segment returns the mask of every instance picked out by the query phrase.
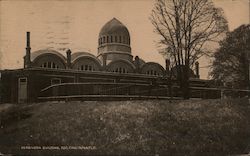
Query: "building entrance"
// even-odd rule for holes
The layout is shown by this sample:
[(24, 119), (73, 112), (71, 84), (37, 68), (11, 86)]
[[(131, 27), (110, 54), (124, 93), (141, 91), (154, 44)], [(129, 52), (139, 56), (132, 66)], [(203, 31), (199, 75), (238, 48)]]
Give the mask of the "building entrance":
[(27, 102), (27, 77), (21, 77), (23, 78), (19, 78), (18, 83), (18, 103), (22, 103)]

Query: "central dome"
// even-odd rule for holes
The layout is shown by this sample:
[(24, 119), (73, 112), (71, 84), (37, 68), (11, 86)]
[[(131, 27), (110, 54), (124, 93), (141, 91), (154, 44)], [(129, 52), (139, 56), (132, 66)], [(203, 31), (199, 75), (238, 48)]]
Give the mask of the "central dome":
[(129, 35), (130, 37), (129, 32), (125, 25), (120, 22), (120, 21), (115, 18), (113, 18), (113, 19), (106, 23), (102, 28), (99, 34), (99, 37), (103, 36), (112, 35), (119, 35), (129, 37)]
[(132, 62), (133, 56), (131, 55), (130, 38), (129, 32), (125, 25), (123, 25), (120, 21), (115, 18), (113, 18), (113, 19), (107, 22), (101, 29), (98, 40), (98, 55), (97, 57), (101, 60), (103, 64), (122, 59), (127, 61)]
[(125, 25), (123, 25), (120, 21), (115, 18), (113, 18), (113, 19), (109, 21), (102, 27), (100, 32), (99, 35), (99, 39), (98, 44), (99, 42), (99, 47), (104, 45), (107, 44), (117, 44), (130, 45), (130, 37), (129, 32)]

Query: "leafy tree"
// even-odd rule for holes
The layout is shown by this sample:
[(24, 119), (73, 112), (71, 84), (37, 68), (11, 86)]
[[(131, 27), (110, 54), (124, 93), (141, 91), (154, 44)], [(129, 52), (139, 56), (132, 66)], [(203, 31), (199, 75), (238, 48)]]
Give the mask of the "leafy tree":
[(178, 77), (183, 94), (183, 98), (189, 98), (189, 69), (191, 69), (193, 65), (201, 56), (208, 55), (209, 51), (205, 48), (206, 43), (215, 41), (221, 34), (228, 30), (227, 22), (223, 16), (222, 10), (218, 8), (215, 8), (213, 2), (210, 0), (156, 0), (150, 19), (155, 29), (155, 32), (161, 36), (159, 44), (165, 50), (161, 53), (164, 55), (168, 55), (172, 63), (177, 67), (178, 73)]
[(250, 55), (250, 25), (242, 25), (233, 31), (227, 34), (226, 38), (222, 41), (220, 43), (220, 47), (216, 52), (214, 55), (215, 59), (213, 63), (212, 70), (210, 74), (213, 78), (219, 82), (223, 83), (230, 86), (234, 88), (248, 88), (249, 82), (249, 63)]

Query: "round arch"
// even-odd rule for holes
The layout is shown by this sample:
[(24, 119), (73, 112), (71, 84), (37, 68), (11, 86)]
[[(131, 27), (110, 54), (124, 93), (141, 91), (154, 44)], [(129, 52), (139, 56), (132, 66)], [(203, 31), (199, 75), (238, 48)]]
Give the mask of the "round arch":
[(57, 68), (64, 69), (66, 68), (66, 59), (63, 55), (56, 51), (52, 50), (38, 50), (40, 51), (33, 52), (31, 55), (32, 66), (35, 67), (50, 68), (54, 68), (59, 69)]
[(72, 69), (80, 70), (93, 71), (100, 71), (102, 67), (100, 62), (97, 58), (90, 56), (86, 56), (86, 55), (84, 56), (80, 56), (74, 59), (72, 63)]
[(165, 70), (160, 64), (153, 62), (150, 62), (146, 63), (141, 66), (141, 71), (140, 69), (141, 74), (154, 75), (159, 75), (157, 76), (162, 75), (164, 75)]
[(134, 73), (135, 70), (135, 66), (130, 62), (126, 60), (121, 59), (111, 62), (107, 65), (107, 69), (106, 70), (110, 72), (125, 73)]

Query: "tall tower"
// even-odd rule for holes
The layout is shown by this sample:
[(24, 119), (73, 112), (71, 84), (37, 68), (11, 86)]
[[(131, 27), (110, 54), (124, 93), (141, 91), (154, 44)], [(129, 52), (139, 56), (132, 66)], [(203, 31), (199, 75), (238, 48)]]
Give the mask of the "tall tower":
[(30, 38), (30, 32), (27, 32), (26, 37), (26, 54), (24, 58), (24, 68), (28, 68), (31, 67), (31, 57), (30, 59), (31, 55)]
[(125, 60), (132, 62), (133, 60), (133, 56), (131, 55), (130, 38), (129, 32), (127, 28), (120, 21), (115, 18), (113, 18), (113, 19), (106, 23), (102, 28), (99, 34), (98, 47), (98, 54), (97, 56), (100, 60), (104, 66), (109, 64), (109, 63), (113, 61), (122, 59)]

